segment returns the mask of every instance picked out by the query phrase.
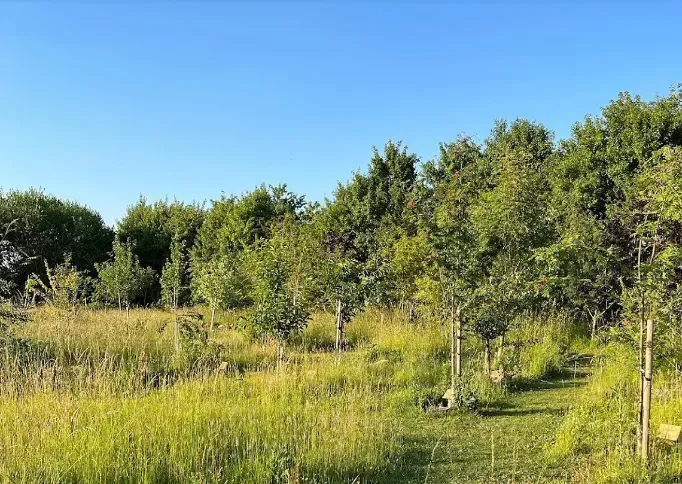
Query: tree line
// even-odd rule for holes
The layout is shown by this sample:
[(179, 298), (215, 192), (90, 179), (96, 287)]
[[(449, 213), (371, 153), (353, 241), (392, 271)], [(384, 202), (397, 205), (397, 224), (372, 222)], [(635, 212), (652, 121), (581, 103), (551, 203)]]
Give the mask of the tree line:
[[(682, 88), (649, 102), (625, 92), (595, 115), (574, 124), (570, 138), (556, 142), (552, 132), (539, 123), (523, 119), (496, 122), (488, 138), (480, 143), (466, 135), (440, 145), (437, 157), (424, 162), (402, 144), (390, 141), (381, 149), (374, 149), (368, 167), (338, 186), (330, 199), (315, 204), (282, 186), (261, 186), (239, 196), (223, 196), (207, 205), (164, 200), (151, 203), (141, 197), (111, 230), (95, 210), (36, 190), (0, 192), (0, 290), (3, 296), (28, 304), (43, 300), (58, 305), (94, 304), (126, 308), (164, 303), (171, 308), (206, 303), (212, 311), (247, 307), (253, 327), (284, 340), (305, 325), (311, 310), (336, 310), (339, 348), (343, 343), (343, 327), (361, 308), (400, 309), (414, 322), (421, 317), (437, 318), (452, 325), (453, 354), (457, 356), (463, 327), (476, 333), (484, 341), (486, 371), (490, 370), (490, 342), (503, 337), (516, 317), (523, 312), (562, 309), (589, 326), (594, 334), (615, 324), (631, 324), (643, 334), (645, 319), (654, 318), (672, 330), (682, 312), (681, 283), (682, 236)], [(454, 356), (453, 379), (461, 370), (461, 362)]]

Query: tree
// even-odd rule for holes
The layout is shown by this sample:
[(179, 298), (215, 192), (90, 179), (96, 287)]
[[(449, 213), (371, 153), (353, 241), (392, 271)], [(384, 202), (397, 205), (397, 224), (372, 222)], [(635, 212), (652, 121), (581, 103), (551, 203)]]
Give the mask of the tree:
[(177, 314), (177, 309), (183, 293), (187, 288), (185, 284), (187, 271), (185, 254), (184, 243), (176, 240), (171, 243), (171, 253), (170, 258), (164, 266), (160, 280), (162, 289), (162, 300), (166, 305), (172, 309), (174, 322), (174, 343), (176, 354), (179, 354), (180, 350), (179, 330)]
[[(129, 206), (125, 215), (117, 224), (117, 230), (120, 240), (132, 240), (134, 253), (138, 258), (142, 267), (150, 267), (157, 273), (161, 273), (166, 262), (171, 256), (172, 245), (175, 240), (184, 243), (186, 248), (194, 247), (199, 231), (205, 219), (205, 212), (202, 205), (195, 203), (185, 203), (178, 201), (161, 200), (150, 204), (145, 198), (141, 197), (136, 204)], [(152, 300), (157, 300), (161, 295), (160, 281), (150, 288)]]
[(9, 233), (13, 230), (14, 222), (10, 222), (0, 227), (0, 299), (8, 298), (12, 295), (16, 288), (16, 278), (23, 264), (26, 264), (27, 255), (8, 240)]
[(40, 278), (34, 274), (30, 276), (25, 285), (25, 291), (28, 296), (29, 294), (34, 304), (37, 296), (43, 298), (51, 305), (60, 309), (70, 309), (75, 312), (78, 306), (85, 298), (86, 284), (87, 281), (83, 273), (78, 271), (76, 267), (71, 264), (71, 257), (66, 255), (64, 263), (51, 267), (46, 263), (46, 271), (48, 284), (44, 284)]
[(16, 267), (11, 282), (14, 287), (24, 287), (25, 282), (32, 273), (36, 274), (47, 284), (47, 276), (45, 272), (46, 262), (51, 268), (65, 261), (65, 255), (70, 255), (72, 264), (76, 266), (86, 274), (94, 274), (95, 264), (106, 260), (114, 237), (113, 231), (106, 226), (100, 214), (85, 206), (69, 201), (57, 198), (35, 189), (24, 191), (11, 191), (4, 193), (0, 192), (0, 231), (11, 225), (11, 229), (3, 238), (5, 247), (19, 248), (19, 253), (27, 255), (22, 257), (22, 263)]
[(291, 249), (289, 240), (285, 231), (276, 231), (271, 238), (261, 243), (257, 250), (250, 251), (249, 260), (251, 267), (254, 305), (250, 312), (249, 319), (252, 329), (258, 334), (274, 337), (277, 342), (277, 354), (278, 368), (283, 358), (283, 348), (290, 336), (299, 332), (306, 326), (309, 317), (309, 313), (301, 298), (296, 297), (295, 287), (291, 284), (293, 271), (288, 256)]
[[(490, 169), (488, 187), (484, 189), (471, 210), (472, 231), (475, 235), (476, 256), (482, 268), (483, 280), (488, 282), (477, 291), (485, 293), (483, 309), (475, 326), (489, 349), (490, 338), (494, 335), (502, 337), (519, 311), (536, 307), (540, 301), (533, 283), (538, 277), (539, 270), (533, 256), (536, 250), (544, 247), (555, 238), (547, 211), (550, 189), (547, 169), (550, 163), (553, 150), (552, 134), (543, 126), (523, 120), (518, 120), (509, 126), (502, 121), (496, 125), (491, 136), (486, 142), (486, 156)], [(507, 302), (509, 291), (513, 291), (514, 304)], [(486, 361), (489, 361), (489, 351), (486, 351)], [(494, 311), (501, 312), (495, 316)]]
[(244, 272), (241, 256), (237, 253), (233, 256), (219, 256), (211, 259), (204, 263), (194, 264), (192, 270), (193, 275), (192, 286), (197, 299), (208, 303), (211, 311), (210, 325), (212, 330), (214, 324), (216, 311), (220, 309), (244, 307), (249, 301), (249, 286), (247, 276)]
[(125, 305), (126, 313), (126, 318), (128, 318), (130, 306), (134, 300), (150, 287), (153, 282), (156, 273), (150, 268), (142, 268), (137, 258), (133, 253), (133, 245), (131, 241), (122, 243), (117, 236), (113, 245), (113, 259), (104, 263), (96, 265), (102, 289), (106, 292), (111, 299), (117, 301), (120, 312)]

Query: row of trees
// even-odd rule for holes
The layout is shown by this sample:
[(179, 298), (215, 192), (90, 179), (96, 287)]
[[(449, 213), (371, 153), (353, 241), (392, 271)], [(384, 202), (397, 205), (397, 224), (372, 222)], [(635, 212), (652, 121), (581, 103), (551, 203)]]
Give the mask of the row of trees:
[(5, 261), (2, 266), (5, 293), (50, 283), (50, 267), (66, 263), (81, 270), (85, 287), (76, 292), (104, 304), (116, 304), (121, 308), (164, 301), (171, 307), (206, 302), (214, 314), (219, 309), (251, 307), (253, 323), (283, 340), (306, 322), (308, 311), (322, 307), (336, 310), (340, 336), (346, 323), (361, 307), (400, 308), (413, 320), (424, 314), (450, 321), (453, 331), (453, 379), (462, 367), (457, 357), (463, 324), (481, 336), (486, 346), (486, 369), (490, 369), (490, 342), (503, 336), (518, 313), (562, 307), (590, 325), (594, 331), (621, 319), (642, 323), (652, 317), (672, 326), (682, 309), (679, 296), (681, 231), (680, 179), (682, 132), (682, 90), (673, 90), (669, 96), (648, 102), (623, 93), (600, 114), (576, 124), (569, 139), (555, 143), (552, 133), (540, 124), (524, 120), (497, 123), (483, 144), (465, 136), (441, 145), (438, 157), (425, 163), (399, 143), (388, 142), (381, 152), (375, 148), (366, 173), (356, 173), (323, 204), (309, 203), (283, 186), (258, 188), (239, 197), (223, 196), (207, 208), (201, 205), (139, 199), (118, 223), (114, 234), (92, 210), (33, 191), (0, 194), (0, 222), (8, 231), (0, 247)]

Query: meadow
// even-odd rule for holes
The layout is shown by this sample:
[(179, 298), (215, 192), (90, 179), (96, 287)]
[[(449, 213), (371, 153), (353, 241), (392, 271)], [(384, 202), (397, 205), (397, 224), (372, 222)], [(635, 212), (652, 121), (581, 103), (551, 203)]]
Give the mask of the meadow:
[[(0, 370), (0, 426), (10, 430), (0, 433), (0, 479), (5, 482), (421, 482), (445, 471), (451, 482), (464, 482), (465, 468), (451, 474), (435, 457), (444, 433), (462, 442), (462, 435), (477, 439), (475, 427), (515, 398), (528, 385), (561, 369), (576, 340), (574, 325), (557, 314), (548, 319), (526, 317), (508, 333), (504, 356), (507, 368), (514, 366), (520, 388), (497, 386), (481, 374), (481, 343), (473, 336), (466, 338), (463, 383), (471, 408), (446, 413), (434, 409), (449, 382), (449, 327), (437, 322), (412, 323), (400, 313), (383, 314), (370, 310), (357, 316), (347, 327), (348, 348), (342, 353), (334, 352), (334, 315), (315, 314), (306, 329), (288, 343), (283, 363), (278, 368), (275, 343), (243, 333), (238, 312), (220, 313), (213, 331), (195, 315), (194, 333), (184, 328), (180, 355), (174, 351), (169, 311), (140, 309), (129, 312), (95, 310), (67, 311), (41, 306), (29, 312), (27, 320), (11, 330), (5, 339)], [(525, 455), (510, 450), (497, 456), (510, 466), (524, 466)], [(470, 450), (470, 471), (489, 461)]]

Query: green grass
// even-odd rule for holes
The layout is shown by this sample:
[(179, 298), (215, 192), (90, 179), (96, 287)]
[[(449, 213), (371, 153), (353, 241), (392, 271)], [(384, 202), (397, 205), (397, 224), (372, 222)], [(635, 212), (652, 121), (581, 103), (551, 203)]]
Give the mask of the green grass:
[(412, 458), (403, 464), (409, 471), (404, 482), (444, 483), (493, 482), (566, 482), (572, 473), (575, 462), (549, 456), (548, 451), (554, 440), (555, 433), (570, 405), (581, 393), (587, 378), (579, 373), (576, 379), (569, 375), (537, 383), (527, 390), (510, 395), (500, 404), (488, 407), (476, 413), (427, 413), (416, 417), (412, 423), (410, 436), (407, 440)]
[[(22, 344), (6, 347), (0, 356), (0, 427), (12, 430), (0, 433), (0, 482), (199, 482), (358, 482), (424, 482), (428, 470), (430, 482), (466, 482), (513, 478), (519, 482), (541, 475), (549, 479), (566, 476), (567, 470), (541, 452), (552, 438), (565, 404), (577, 389), (559, 382), (543, 390), (536, 383), (561, 361), (570, 344), (566, 321), (550, 317), (541, 338), (524, 341), (525, 335), (536, 334), (543, 323), (537, 319), (521, 321), (510, 339), (509, 354), (518, 372), (534, 388), (517, 394), (495, 385), (481, 375), (481, 343), (470, 334), (466, 341), (462, 390), (475, 397), (479, 412), (447, 414), (423, 410), (438, 400), (448, 385), (448, 326), (432, 321), (413, 325), (398, 314), (386, 314), (384, 320), (372, 310), (357, 316), (348, 326), (349, 349), (340, 356), (331, 350), (335, 336), (333, 316), (317, 313), (305, 331), (287, 344), (284, 365), (277, 371), (274, 342), (252, 339), (239, 332), (239, 314), (222, 314), (206, 343), (200, 339), (184, 341), (181, 355), (174, 354), (170, 313), (157, 310), (132, 310), (129, 319), (116, 311), (83, 311), (75, 315), (40, 307), (32, 313), (31, 321), (16, 331)], [(228, 363), (228, 372), (216, 372), (221, 360)], [(495, 443), (495, 467), (491, 457), (491, 438)]]

